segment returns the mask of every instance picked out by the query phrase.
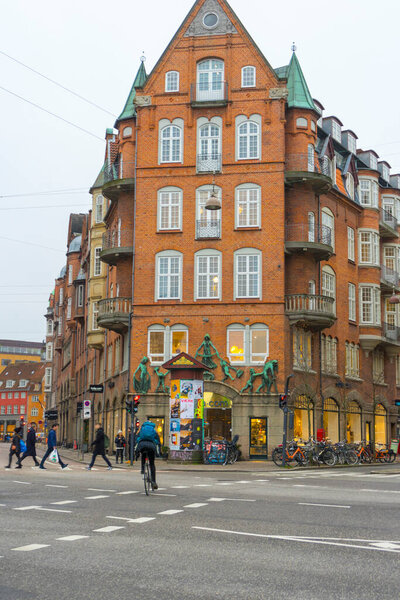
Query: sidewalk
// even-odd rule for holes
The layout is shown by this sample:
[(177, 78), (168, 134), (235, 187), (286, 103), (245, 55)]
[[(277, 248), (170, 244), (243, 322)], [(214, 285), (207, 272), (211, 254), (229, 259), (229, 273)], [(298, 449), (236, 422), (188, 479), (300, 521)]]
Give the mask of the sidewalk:
[[(184, 464), (157, 459), (157, 469), (159, 472), (166, 471), (178, 471), (208, 473), (248, 473), (285, 472), (285, 469), (280, 468), (275, 465), (272, 460), (246, 460), (240, 461), (232, 465), (216, 465), (194, 464), (190, 463)], [(91, 457), (91, 453), (85, 453), (83, 460), (81, 452), (60, 447), (58, 450), (64, 462), (86, 465), (90, 463)], [(368, 467), (376, 469), (384, 466), (388, 463), (372, 463), (370, 464), (361, 464), (351, 468), (347, 465), (338, 465), (331, 467), (324, 465), (309, 466), (305, 467), (297, 466), (289, 467), (288, 470), (293, 471), (304, 471), (330, 469), (363, 468)], [(129, 470), (139, 468), (135, 461), (132, 468), (129, 463), (118, 464), (118, 468)], [(43, 457), (46, 448), (42, 445), (37, 445), (37, 451), (38, 457)], [(96, 461), (96, 467), (107, 466), (99, 456)], [(109, 456), (110, 461), (113, 466), (117, 467), (114, 456)], [(398, 459), (392, 464), (395, 468), (400, 466)]]

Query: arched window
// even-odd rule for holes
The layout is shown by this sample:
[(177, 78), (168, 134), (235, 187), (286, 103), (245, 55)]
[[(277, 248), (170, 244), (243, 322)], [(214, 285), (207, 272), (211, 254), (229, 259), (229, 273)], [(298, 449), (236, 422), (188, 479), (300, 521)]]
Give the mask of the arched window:
[(161, 325), (153, 325), (148, 328), (148, 355), (152, 364), (163, 364), (165, 361), (165, 326)]
[(188, 327), (181, 324), (177, 324), (170, 326), (166, 326), (159, 324), (155, 324), (148, 327), (148, 355), (152, 365), (159, 365), (170, 359), (174, 356), (182, 352), (188, 352)]
[(256, 68), (253, 66), (244, 66), (241, 71), (242, 75), (242, 87), (255, 87), (256, 83)]
[(263, 365), (269, 354), (269, 329), (267, 325), (263, 323), (256, 323), (250, 326), (244, 326), (240, 324), (232, 324), (227, 327), (227, 355), (231, 364), (254, 365)]
[(261, 189), (259, 185), (250, 183), (238, 186), (235, 191), (236, 210), (235, 213), (235, 224), (236, 228), (249, 227), (261, 227)]
[(298, 395), (295, 401), (294, 410), (294, 437), (304, 440), (308, 440), (309, 438), (314, 436), (314, 402), (306, 395)]
[(250, 363), (260, 365), (264, 364), (269, 355), (269, 329), (265, 324), (257, 323), (250, 326)]
[(346, 438), (348, 443), (356, 443), (362, 441), (362, 418), (361, 407), (357, 402), (353, 400), (348, 402), (347, 406), (346, 415)]
[(123, 138), (126, 138), (131, 136), (132, 134), (132, 127), (125, 127), (123, 130)]
[(216, 300), (221, 299), (221, 252), (214, 249), (205, 249), (198, 251), (195, 255), (195, 274), (196, 288), (195, 299), (212, 299)]
[(333, 249), (335, 249), (335, 223), (334, 216), (332, 212), (329, 208), (325, 207), (322, 210), (321, 220), (322, 222), (322, 235), (323, 239), (331, 240), (324, 242), (332, 246)]
[(239, 125), (238, 130), (238, 160), (255, 159), (260, 159), (260, 154), (259, 150), (260, 144), (260, 128), (258, 123), (252, 120), (248, 120)]
[(325, 436), (333, 443), (337, 443), (340, 439), (339, 430), (339, 422), (340, 416), (339, 407), (336, 401), (332, 398), (327, 398), (324, 402), (324, 408), (323, 423), (325, 432)]
[(176, 187), (167, 187), (158, 191), (158, 230), (160, 231), (164, 230), (168, 231), (173, 230), (182, 230), (182, 190)]
[(179, 90), (179, 72), (175, 71), (171, 71), (166, 73), (165, 78), (165, 92), (178, 92)]
[(168, 250), (158, 253), (156, 256), (156, 300), (173, 299), (181, 300), (182, 294), (182, 255), (180, 252), (172, 250)]
[(303, 117), (300, 117), (296, 119), (296, 126), (300, 128), (306, 128), (308, 127), (308, 123), (307, 119)]
[(227, 354), (229, 361), (233, 364), (245, 364), (245, 327), (240, 324), (233, 324), (227, 327)]
[(201, 126), (199, 130), (199, 153), (197, 167), (198, 172), (215, 172), (221, 170), (221, 128), (215, 123), (208, 123)]
[(387, 426), (386, 428), (387, 413), (386, 408), (380, 403), (375, 406), (374, 414), (375, 428), (375, 444), (381, 445), (381, 444), (385, 445), (387, 442)]
[(332, 305), (332, 309), (335, 314), (336, 308), (336, 277), (335, 273), (329, 265), (325, 265), (322, 270), (322, 295), (327, 296), (334, 299), (334, 301)]
[(197, 80), (196, 101), (215, 101), (224, 99), (224, 61), (217, 59), (207, 59), (197, 64)]
[(176, 324), (171, 326), (170, 347), (170, 358), (182, 352), (188, 352), (188, 330), (187, 326), (180, 324)]
[(182, 162), (182, 129), (176, 125), (168, 125), (161, 130), (161, 162), (164, 163)]
[(104, 199), (102, 195), (98, 195), (96, 198), (95, 219), (95, 223), (99, 223), (103, 221), (103, 207)]

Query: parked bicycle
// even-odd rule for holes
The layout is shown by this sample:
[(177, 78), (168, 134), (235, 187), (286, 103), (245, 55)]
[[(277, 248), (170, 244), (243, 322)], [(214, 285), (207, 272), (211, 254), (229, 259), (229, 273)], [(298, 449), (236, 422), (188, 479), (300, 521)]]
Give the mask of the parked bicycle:
[(226, 450), (225, 459), (223, 464), (225, 465), (229, 464), (233, 464), (239, 459), (240, 455), (240, 451), (237, 445), (238, 439), (239, 441), (239, 436), (235, 435), (232, 440), (231, 442), (227, 442), (226, 445)]

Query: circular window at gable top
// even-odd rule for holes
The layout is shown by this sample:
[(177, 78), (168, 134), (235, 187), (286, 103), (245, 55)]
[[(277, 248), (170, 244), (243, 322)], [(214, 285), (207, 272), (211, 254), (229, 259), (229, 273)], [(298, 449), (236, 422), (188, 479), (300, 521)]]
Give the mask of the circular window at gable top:
[(213, 28), (217, 26), (219, 19), (216, 13), (208, 13), (204, 16), (203, 21), (203, 23), (205, 27), (209, 28)]

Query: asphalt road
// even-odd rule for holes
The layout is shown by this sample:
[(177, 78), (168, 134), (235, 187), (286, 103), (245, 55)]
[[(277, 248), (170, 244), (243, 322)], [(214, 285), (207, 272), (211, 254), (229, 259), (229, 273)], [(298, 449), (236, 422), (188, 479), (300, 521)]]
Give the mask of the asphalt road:
[[(222, 466), (220, 473), (201, 473), (169, 470), (159, 474), (159, 491), (146, 498), (140, 473), (123, 470), (106, 471), (100, 462), (90, 473), (76, 462), (66, 471), (48, 463), (46, 471), (32, 469), (28, 458), (24, 462), (24, 469), (0, 470), (0, 598), (6, 600), (95, 600), (112, 599), (177, 600), (227, 598), (244, 599), (349, 600), (398, 599), (400, 595), (400, 465), (318, 471), (233, 473)], [(0, 445), (0, 465), (6, 464), (7, 446)]]

